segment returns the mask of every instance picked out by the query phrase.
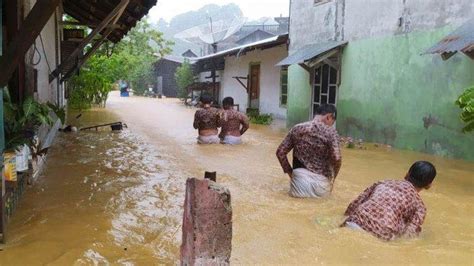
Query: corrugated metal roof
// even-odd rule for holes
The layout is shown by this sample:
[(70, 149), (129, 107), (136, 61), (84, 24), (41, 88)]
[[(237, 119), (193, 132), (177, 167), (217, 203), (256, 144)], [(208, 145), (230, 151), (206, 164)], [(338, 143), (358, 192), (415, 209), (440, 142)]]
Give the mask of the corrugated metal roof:
[[(64, 11), (78, 21), (94, 29), (100, 22), (104, 20), (107, 16), (120, 2), (120, 0), (96, 1), (98, 0), (84, 0), (80, 1), (74, 0), (63, 0), (63, 5)], [(115, 43), (119, 42), (128, 32), (131, 28), (135, 27), (137, 22), (142, 19), (157, 2), (157, 0), (142, 0), (138, 1), (130, 1), (125, 10), (117, 22), (119, 26), (111, 32), (107, 39)]]
[(303, 63), (315, 57), (334, 49), (347, 44), (347, 41), (339, 41), (341, 42), (333, 41), (328, 42), (307, 45), (298, 50), (277, 64), (277, 66), (282, 66)]
[(269, 38), (255, 42), (239, 46), (229, 49), (212, 54), (207, 55), (202, 57), (192, 58), (192, 60), (197, 61), (224, 56), (232, 54), (240, 53), (248, 49), (262, 47), (273, 44), (278, 44), (285, 43), (287, 39), (288, 35), (286, 34), (284, 35), (280, 35)]
[(468, 52), (474, 50), (474, 19), (471, 19), (466, 23), (450, 34), (448, 35), (435, 45), (427, 50), (426, 50), (424, 54), (435, 54), (452, 53), (460, 51), (463, 52)]
[(185, 58), (180, 56), (168, 55), (164, 55), (162, 59), (178, 63), (183, 63)]

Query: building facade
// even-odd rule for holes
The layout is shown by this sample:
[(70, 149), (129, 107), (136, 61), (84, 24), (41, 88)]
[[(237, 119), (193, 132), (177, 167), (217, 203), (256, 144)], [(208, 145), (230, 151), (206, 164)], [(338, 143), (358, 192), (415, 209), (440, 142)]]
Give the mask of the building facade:
[[(222, 81), (221, 98), (229, 96), (233, 97), (236, 104), (239, 104), (239, 110), (244, 111), (249, 108), (254, 109), (258, 109), (260, 114), (271, 114), (274, 118), (281, 119), (286, 119), (286, 96), (281, 94), (282, 86), (282, 77), (284, 69), (275, 65), (288, 55), (286, 43), (278, 46), (264, 50), (254, 50), (240, 56), (229, 56), (225, 58), (225, 68), (222, 74)], [(248, 80), (244, 79), (245, 85), (248, 83), (247, 89), (238, 82), (235, 77), (248, 77)]]
[(184, 61), (184, 58), (176, 56), (165, 56), (155, 63), (155, 73), (157, 80), (157, 93), (164, 96), (169, 97), (177, 97), (178, 93), (178, 89), (176, 80), (175, 75), (177, 68), (181, 66)]
[(340, 134), (375, 142), (391, 144), (398, 148), (421, 151), (444, 156), (474, 160), (474, 137), (461, 132), (462, 124), (459, 118), (459, 111), (454, 102), (463, 89), (474, 84), (474, 61), (459, 52), (446, 62), (440, 57), (421, 53), (472, 17), (474, 13), (474, 2), (469, 0), (448, 0), (444, 1), (430, 0), (291, 0), (290, 11), (290, 57), (300, 55), (302, 60), (288, 61), (283, 63), (289, 65), (288, 96), (288, 126), (311, 119), (314, 108), (323, 103), (335, 104), (339, 109), (337, 127)]
[(270, 114), (273, 118), (280, 119), (286, 119), (287, 89), (287, 67), (282, 67), (275, 65), (289, 55), (287, 47), (288, 35), (284, 34), (250, 43), (209, 55), (195, 59), (195, 63), (197, 70), (200, 83), (208, 83), (212, 81), (212, 68), (215, 67), (216, 74), (215, 79), (219, 84), (219, 90), (216, 97), (220, 103), (226, 97), (234, 97), (234, 103), (238, 106), (240, 111), (245, 112), (251, 109), (256, 111), (261, 114)]

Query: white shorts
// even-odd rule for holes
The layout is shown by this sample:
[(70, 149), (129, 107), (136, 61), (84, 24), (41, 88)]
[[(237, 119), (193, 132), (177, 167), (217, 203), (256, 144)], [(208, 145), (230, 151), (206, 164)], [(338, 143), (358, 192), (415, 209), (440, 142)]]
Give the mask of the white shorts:
[(316, 197), (324, 197), (329, 195), (332, 188), (332, 184), (327, 177), (314, 173), (304, 168), (298, 168), (293, 170), (293, 176), (290, 183), (290, 196), (299, 198)]
[(237, 145), (242, 144), (242, 142), (241, 137), (231, 136), (232, 135), (228, 135), (224, 137), (224, 138), (221, 142), (222, 144)]
[(218, 135), (203, 136), (199, 135), (201, 136), (198, 136), (197, 141), (198, 144), (219, 144), (220, 142), (220, 137), (219, 139)]
[(356, 230), (363, 230), (359, 225), (353, 222), (345, 222), (345, 226), (351, 229)]

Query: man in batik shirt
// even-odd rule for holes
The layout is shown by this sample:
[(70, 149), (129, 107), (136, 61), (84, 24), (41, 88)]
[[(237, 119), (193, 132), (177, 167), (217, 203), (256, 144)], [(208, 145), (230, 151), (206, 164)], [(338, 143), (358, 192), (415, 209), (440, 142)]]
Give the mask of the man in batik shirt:
[[(285, 173), (289, 175), (291, 180), (290, 187), (290, 196), (301, 198), (308, 197), (323, 197), (329, 195), (332, 190), (333, 184), (341, 166), (341, 157), (339, 143), (339, 137), (336, 130), (333, 126), (337, 116), (337, 111), (335, 106), (326, 104), (318, 107), (316, 111), (317, 114), (312, 121), (299, 124), (293, 127), (278, 148), (276, 154)], [(293, 149), (293, 168), (289, 163), (287, 155)]]
[(436, 169), (431, 163), (424, 161), (419, 161), (413, 164), (406, 175), (405, 180), (393, 180), (377, 182), (367, 189), (355, 200), (349, 205), (345, 213), (348, 217), (345, 221), (343, 225), (351, 228), (362, 229), (384, 240), (392, 240), (399, 237), (405, 236), (409, 237), (416, 236), (421, 232), (422, 227), (426, 213), (426, 209), (418, 193), (422, 190), (430, 187), (436, 175)]
[(197, 140), (199, 144), (217, 144), (221, 141), (218, 136), (219, 118), (219, 110), (211, 106), (212, 102), (212, 98), (208, 95), (202, 95), (200, 98), (202, 108), (196, 111), (193, 125), (195, 129), (198, 129), (198, 136)]
[(226, 144), (235, 145), (242, 143), (241, 136), (248, 130), (249, 126), (249, 121), (248, 117), (244, 114), (238, 111), (233, 109), (234, 101), (232, 97), (227, 97), (223, 99), (223, 110), (220, 114), (220, 118), (221, 132), (219, 136), (222, 144)]

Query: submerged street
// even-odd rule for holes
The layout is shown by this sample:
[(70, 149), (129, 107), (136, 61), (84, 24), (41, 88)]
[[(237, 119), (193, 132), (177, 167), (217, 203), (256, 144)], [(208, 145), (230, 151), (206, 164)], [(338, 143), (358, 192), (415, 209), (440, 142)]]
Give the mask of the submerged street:
[[(231, 189), (233, 214), (232, 264), (274, 263), (323, 264), (347, 263), (400, 264), (462, 264), (473, 260), (474, 238), (473, 211), (474, 163), (447, 159), (419, 153), (371, 147), (367, 150), (343, 149), (342, 169), (336, 181), (333, 193), (328, 199), (295, 199), (288, 196), (289, 179), (282, 171), (275, 156), (275, 150), (287, 132), (282, 122), (269, 127), (253, 125), (243, 139), (245, 144), (238, 146), (211, 145), (202, 147), (196, 144), (196, 132), (192, 126), (195, 109), (186, 107), (179, 100), (136, 97), (120, 98), (117, 92), (112, 92), (106, 109), (97, 109), (85, 112), (78, 120), (70, 119), (70, 123), (80, 127), (118, 121), (126, 123), (129, 127), (119, 134), (108, 131), (69, 133), (60, 133), (49, 153), (46, 169), (34, 185), (28, 189), (8, 226), (7, 243), (0, 252), (0, 265), (51, 264), (55, 265), (105, 263), (130, 265), (173, 264), (178, 263), (181, 238), (182, 209), (186, 179), (190, 177), (202, 178), (204, 171), (217, 171), (217, 182)], [(420, 192), (428, 211), (420, 239), (384, 242), (366, 233), (339, 227), (346, 207), (364, 188), (381, 179), (402, 179), (411, 163), (418, 160), (429, 160), (438, 168), (438, 175), (429, 191)]]

